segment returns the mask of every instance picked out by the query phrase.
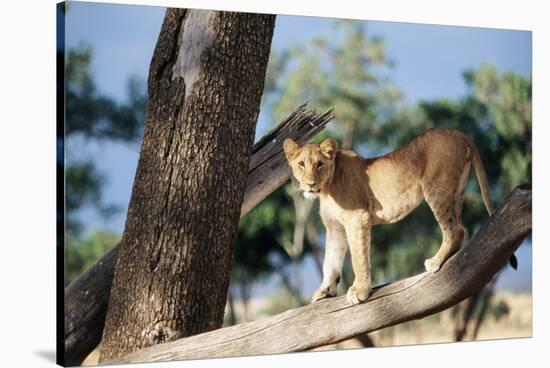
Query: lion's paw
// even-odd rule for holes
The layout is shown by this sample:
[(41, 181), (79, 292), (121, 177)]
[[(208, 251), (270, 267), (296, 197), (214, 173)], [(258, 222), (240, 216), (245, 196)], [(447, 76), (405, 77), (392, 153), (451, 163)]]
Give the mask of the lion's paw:
[(349, 304), (355, 305), (360, 303), (368, 298), (371, 288), (362, 286), (352, 285), (348, 290), (346, 295), (346, 299)]
[(434, 257), (424, 261), (425, 268), (427, 272), (433, 273), (437, 272), (440, 268), (441, 266), (441, 262)]
[(325, 286), (327, 287), (320, 287), (313, 295), (311, 301), (313, 303), (322, 299), (328, 298), (336, 296), (336, 293), (331, 291), (329, 286)]

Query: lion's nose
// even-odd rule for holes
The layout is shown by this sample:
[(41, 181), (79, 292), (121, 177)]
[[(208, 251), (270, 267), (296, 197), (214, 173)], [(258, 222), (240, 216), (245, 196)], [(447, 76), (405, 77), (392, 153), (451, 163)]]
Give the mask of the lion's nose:
[(311, 182), (306, 182), (307, 185), (311, 187), (313, 187), (315, 185), (315, 181), (309, 181)]

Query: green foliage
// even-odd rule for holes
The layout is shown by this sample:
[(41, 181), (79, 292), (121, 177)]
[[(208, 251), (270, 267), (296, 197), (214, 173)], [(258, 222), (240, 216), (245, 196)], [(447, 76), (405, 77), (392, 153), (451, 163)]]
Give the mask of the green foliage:
[[(131, 143), (135, 142), (140, 138), (145, 118), (147, 97), (144, 84), (134, 77), (129, 78), (126, 101), (120, 103), (111, 98), (100, 93), (96, 87), (91, 69), (92, 51), (89, 46), (82, 44), (78, 47), (70, 50), (65, 54), (66, 98), (66, 113), (65, 138), (67, 143), (74, 139), (103, 141), (107, 139)], [(118, 241), (118, 235), (97, 231), (82, 238), (82, 225), (75, 216), (76, 211), (87, 205), (92, 206), (106, 218), (118, 208), (102, 202), (102, 190), (107, 179), (97, 168), (92, 158), (76, 154), (69, 149), (66, 155), (65, 166), (66, 254), (67, 284), (96, 261)]]
[(239, 230), (234, 252), (234, 258), (232, 272), (232, 282), (248, 282), (260, 280), (283, 267), (291, 260), (284, 248), (283, 244), (291, 239), (294, 220), (294, 215), (291, 202), (284, 190), (280, 188), (263, 201), (240, 221)]
[(510, 308), (507, 303), (503, 300), (493, 301), (489, 306), (488, 313), (494, 320), (498, 322), (500, 319), (506, 316), (510, 313)]
[(135, 76), (129, 79), (127, 89), (127, 103), (117, 103), (111, 98), (99, 93), (93, 79), (90, 67), (92, 51), (89, 46), (82, 44), (77, 48), (68, 51), (66, 58), (66, 135), (80, 133), (89, 138), (103, 138), (127, 141), (135, 141), (140, 137), (145, 117), (147, 97), (144, 92), (145, 86)]
[[(97, 171), (93, 163), (89, 161), (79, 162), (67, 167), (65, 171), (65, 178), (67, 185), (65, 200), (67, 214), (72, 213), (81, 206), (88, 203), (99, 206), (101, 196), (100, 189), (103, 178)], [(75, 232), (79, 232), (81, 228), (81, 224), (69, 215), (67, 218), (67, 228)]]
[[(69, 50), (66, 55), (65, 71), (66, 75), (66, 113), (65, 136), (68, 141), (76, 137), (82, 137), (88, 140), (103, 140), (107, 139), (125, 142), (136, 142), (141, 135), (145, 116), (147, 97), (143, 83), (134, 77), (128, 80), (127, 101), (123, 103), (116, 102), (111, 98), (102, 94), (97, 90), (91, 70), (92, 49), (88, 46), (82, 43), (79, 47)], [(84, 205), (91, 205), (106, 216), (115, 211), (115, 207), (104, 204), (101, 200), (101, 193), (106, 178), (98, 171), (92, 159), (88, 158), (79, 158), (68, 150), (66, 163), (66, 204), (67, 232), (77, 234), (82, 230), (82, 225), (74, 216), (75, 212)]]
[(505, 72), (501, 76), (493, 65), (484, 65), (476, 72), (470, 71), (465, 73), (468, 81), (473, 88), (473, 93), (477, 99), (488, 107), (495, 128), (504, 139), (509, 140), (513, 140), (526, 134), (530, 134), (532, 117), (531, 116), (531, 81), (511, 72)]
[[(510, 72), (505, 72), (499, 75), (494, 66), (484, 64), (474, 75), (472, 80), (473, 92), (477, 99), (486, 106), (489, 114), (488, 119), (497, 133), (501, 166), (504, 174), (498, 178), (498, 184), (502, 187), (502, 192), (506, 193), (524, 181), (531, 181), (532, 157), (532, 141), (531, 137), (532, 125), (532, 80)], [(493, 86), (488, 89), (487, 85)]]
[[(349, 148), (353, 146), (357, 136), (376, 134), (383, 117), (394, 110), (401, 97), (400, 93), (387, 80), (383, 74), (393, 63), (386, 57), (383, 39), (376, 37), (367, 37), (364, 27), (364, 22), (358, 21), (334, 21), (332, 38), (316, 37), (303, 47), (295, 48), (281, 54), (272, 53), (268, 67), (268, 87), (265, 91), (272, 94), (268, 104), (271, 110), (274, 121), (278, 121), (295, 108), (302, 101), (310, 100), (312, 106), (320, 110), (324, 110), (332, 106), (336, 106), (334, 122), (330, 126), (331, 134)], [(332, 42), (335, 38), (342, 42)], [(276, 80), (273, 75), (279, 76)]]
[(414, 232), (415, 236), (409, 241), (399, 241), (395, 242), (401, 246), (397, 247), (382, 247), (376, 248), (373, 245), (373, 259), (380, 253), (380, 261), (376, 263), (381, 263), (380, 267), (372, 266), (375, 273), (375, 279), (380, 283), (384, 281), (394, 280), (415, 274), (424, 270), (424, 262), (428, 254), (435, 254), (441, 242), (440, 237), (428, 232)]
[(66, 268), (67, 272), (65, 280), (66, 285), (70, 284), (80, 273), (92, 265), (102, 256), (112, 248), (116, 244), (120, 241), (120, 235), (102, 231), (95, 231), (88, 235), (83, 237), (76, 237), (70, 234), (66, 235), (66, 248), (65, 252)]

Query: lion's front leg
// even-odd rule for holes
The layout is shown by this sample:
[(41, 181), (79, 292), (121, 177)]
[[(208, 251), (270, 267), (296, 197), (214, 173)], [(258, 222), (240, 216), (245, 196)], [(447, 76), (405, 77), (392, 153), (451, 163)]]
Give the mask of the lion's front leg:
[(337, 295), (337, 288), (341, 277), (343, 264), (346, 252), (346, 238), (344, 228), (340, 225), (334, 223), (331, 227), (327, 226), (326, 233), (325, 254), (323, 266), (323, 280), (321, 285), (312, 297), (312, 302)]
[(368, 216), (364, 215), (353, 219), (346, 227), (346, 232), (348, 241), (350, 248), (352, 265), (355, 277), (354, 282), (347, 292), (346, 296), (347, 300), (350, 304), (358, 304), (368, 298), (371, 290), (371, 276), (370, 253), (370, 247), (371, 225)]

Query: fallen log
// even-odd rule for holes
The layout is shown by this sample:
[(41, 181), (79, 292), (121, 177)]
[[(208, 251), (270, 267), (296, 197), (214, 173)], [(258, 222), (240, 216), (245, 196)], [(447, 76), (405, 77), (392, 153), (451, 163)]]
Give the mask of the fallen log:
[(346, 303), (345, 297), (326, 299), (314, 304), (290, 310), (278, 315), (256, 321), (229, 327), (146, 348), (110, 362), (118, 364), (127, 363), (168, 361), (175, 360), (284, 353), (307, 350), (321, 346), (336, 343), (362, 334), (423, 317), (439, 312), (475, 294), (506, 264), (508, 259), (531, 231), (531, 186), (523, 186), (515, 189), (481, 228), (470, 242), (446, 262), (436, 274), (424, 273), (376, 288), (366, 302), (353, 306)]
[[(99, 343), (101, 339), (118, 252), (118, 243), (114, 248), (65, 288), (64, 316), (65, 326), (64, 336), (65, 354), (65, 361), (67, 365), (80, 365), (85, 358)], [(306, 109), (307, 103), (304, 103), (275, 128), (257, 142), (254, 146), (250, 162), (247, 186), (243, 201), (241, 212), (241, 217), (245, 215), (265, 198), (289, 179), (290, 171), (286, 164), (282, 148), (282, 142), (289, 137), (304, 143), (324, 128), (333, 117), (333, 108), (321, 114)]]

